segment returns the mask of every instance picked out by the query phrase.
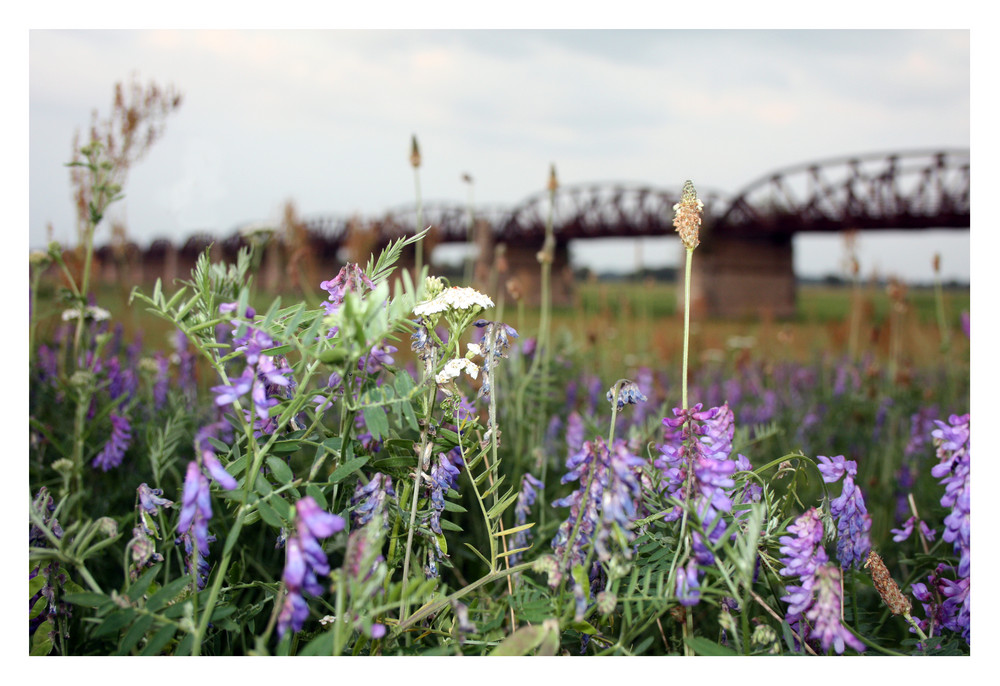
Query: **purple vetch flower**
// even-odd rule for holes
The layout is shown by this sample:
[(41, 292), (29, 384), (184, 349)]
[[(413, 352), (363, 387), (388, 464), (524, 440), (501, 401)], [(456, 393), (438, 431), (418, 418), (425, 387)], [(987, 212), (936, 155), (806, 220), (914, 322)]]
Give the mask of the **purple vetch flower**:
[(636, 383), (630, 380), (626, 380), (619, 388), (617, 398), (613, 397), (615, 389), (614, 385), (608, 391), (606, 395), (607, 400), (613, 404), (617, 404), (617, 410), (621, 411), (625, 405), (633, 405), (648, 401), (647, 397), (643, 394)]
[(675, 595), (679, 603), (684, 606), (689, 607), (696, 605), (700, 602), (701, 593), (699, 588), (700, 584), (697, 564), (695, 560), (691, 559), (684, 567), (678, 570), (675, 588)]
[(196, 354), (184, 333), (178, 329), (172, 341), (176, 350), (176, 358), (178, 366), (178, 385), (182, 392), (190, 398), (194, 397), (197, 393), (196, 370)]
[(112, 410), (110, 417), (112, 428), (111, 436), (105, 445), (92, 461), (92, 467), (99, 468), (105, 472), (120, 465), (126, 451), (130, 445), (132, 440), (131, 425), (127, 416), (121, 415)]
[(210, 536), (208, 532), (208, 524), (212, 516), (211, 499), (208, 480), (203, 473), (197, 461), (193, 460), (188, 464), (182, 498), (182, 507), (177, 526), (179, 535), (178, 542), (183, 542), (186, 550), (189, 573), (196, 577), (199, 588), (203, 588), (207, 577)]
[(161, 489), (150, 488), (146, 483), (142, 483), (137, 489), (139, 521), (141, 529), (145, 534), (158, 537), (158, 527), (153, 517), (159, 514), (160, 507), (169, 508), (173, 506), (173, 501), (162, 497), (163, 493)]
[(934, 540), (936, 535), (936, 531), (932, 529), (922, 520), (918, 520), (916, 516), (911, 516), (904, 524), (903, 529), (889, 529), (894, 534), (893, 541), (900, 542), (907, 540), (913, 532), (915, 525), (919, 525), (919, 528), (925, 539), (930, 542)]
[[(395, 496), (391, 477), (382, 473), (375, 473), (366, 485), (358, 481), (351, 499), (352, 510), (351, 515), (353, 526), (357, 529), (367, 524), (373, 517), (383, 515), (385, 508), (385, 500), (387, 496)], [(383, 525), (388, 526), (389, 522), (386, 518)]]
[(949, 579), (943, 574), (951, 568), (944, 564), (940, 564), (927, 578), (927, 584), (920, 582), (912, 584), (911, 589), (914, 596), (923, 606), (925, 618), (915, 618), (921, 629), (929, 636), (940, 635), (940, 627), (959, 633), (971, 645), (970, 621), (971, 609), (970, 578)]
[(330, 569), (326, 555), (317, 539), (326, 538), (344, 529), (345, 521), (340, 517), (322, 510), (312, 497), (306, 496), (296, 503), (295, 533), (289, 536), (285, 547), (286, 559), (283, 576), (286, 592), (278, 619), (277, 630), (280, 639), (290, 629), (295, 632), (301, 629), (309, 613), (303, 592), (319, 595), (323, 593), (323, 586), (319, 585), (318, 577), (329, 575)]
[(427, 526), (433, 534), (432, 539), (433, 547), (428, 553), (428, 563), (424, 570), (426, 578), (432, 578), (438, 575), (437, 562), (444, 559), (448, 556), (441, 550), (437, 537), (443, 535), (440, 523), (440, 519), (445, 507), (445, 494), (456, 485), (460, 471), (448, 454), (438, 453), (437, 460), (433, 465), (428, 476), (430, 511), (426, 518)]
[(806, 639), (806, 627), (802, 621), (813, 600), (813, 589), (817, 569), (829, 560), (822, 543), (824, 530), (823, 523), (818, 509), (814, 507), (802, 514), (788, 528), (789, 535), (780, 537), (780, 552), (785, 556), (780, 560), (784, 566), (778, 572), (783, 576), (796, 577), (801, 585), (786, 585), (786, 594), (781, 599), (790, 605), (786, 617), (788, 624)]
[(959, 557), (958, 576), (969, 577), (970, 573), (971, 540), (970, 464), (970, 414), (960, 415), (950, 415), (948, 423), (935, 421), (939, 428), (932, 432), (939, 462), (930, 472), (946, 489), (940, 501), (941, 505), (951, 510), (944, 520), (945, 529), (941, 539), (953, 544), (954, 551)]
[(561, 479), (561, 484), (576, 480), (581, 486), (569, 495), (552, 503), (553, 507), (570, 507), (569, 516), (561, 525), (551, 543), (558, 559), (565, 562), (556, 577), (557, 582), (563, 572), (570, 571), (574, 566), (585, 563), (588, 544), (593, 544), (600, 560), (610, 559), (611, 552), (608, 544), (612, 536), (617, 536), (620, 543), (627, 544), (635, 534), (628, 529), (636, 514), (636, 502), (641, 491), (639, 470), (644, 461), (630, 453), (625, 440), (617, 439), (610, 451), (602, 438), (598, 437), (591, 441), (584, 442), (581, 450), (567, 458), (566, 465), (569, 470)]
[[(527, 471), (521, 479), (521, 487), (515, 507), (515, 527), (525, 525), (531, 508), (537, 500), (538, 491), (544, 490), (544, 484)], [(513, 549), (525, 548), (529, 546), (532, 538), (532, 534), (530, 528), (515, 533), (512, 544)], [(511, 564), (515, 565), (519, 563), (522, 557), (522, 553), (513, 553), (510, 557)]]
[(843, 477), (842, 495), (830, 501), (831, 514), (837, 519), (838, 538), (837, 543), (837, 557), (842, 567), (846, 568), (851, 567), (858, 568), (866, 558), (871, 548), (869, 533), (871, 529), (871, 518), (867, 511), (862, 493), (855, 483), (854, 478), (857, 474), (857, 466), (854, 460), (846, 460), (842, 455), (833, 457), (817, 456), (819, 462), (818, 467), (825, 483), (833, 483)]
[(567, 418), (566, 437), (566, 441), (570, 454), (577, 453), (582, 449), (584, 442), (584, 433), (585, 433), (583, 421), (579, 413), (572, 411)]
[(149, 529), (144, 526), (137, 526), (132, 529), (133, 536), (127, 547), (131, 554), (132, 562), (129, 566), (129, 577), (133, 582), (137, 580), (142, 570), (164, 561), (163, 555), (156, 551), (154, 540), (151, 538)]
[(391, 355), (399, 350), (393, 345), (376, 345), (371, 348), (369, 354), (364, 359), (359, 359), (358, 364), (359, 370), (370, 375), (375, 375), (382, 371), (385, 367), (393, 365), (395, 361)]
[(320, 288), (328, 292), (328, 301), (322, 304), (328, 316), (339, 310), (347, 293), (352, 292), (364, 295), (366, 291), (374, 290), (375, 286), (371, 279), (366, 276), (358, 264), (354, 263), (347, 263), (333, 279), (321, 282)]
[(482, 384), (477, 397), (487, 398), (491, 392), (494, 380), (494, 371), (501, 359), (506, 359), (509, 355), (511, 339), (519, 336), (518, 332), (512, 327), (501, 322), (479, 319), (473, 323), (476, 327), (484, 330), (482, 339), (479, 346), (483, 359), (481, 367), (482, 373)]
[(632, 557), (628, 544), (636, 537), (630, 526), (637, 517), (637, 503), (641, 502), (641, 492), (640, 475), (644, 460), (630, 452), (625, 440), (617, 439), (607, 454), (601, 498), (601, 524), (594, 541), (595, 550), (599, 560), (609, 561), (611, 554), (609, 543), (613, 536), (617, 539), (626, 558)]
[(154, 381), (153, 388), (154, 408), (159, 409), (166, 405), (169, 386), (169, 359), (161, 352), (156, 352), (154, 357), (156, 368), (156, 375)]
[(805, 618), (811, 626), (810, 637), (819, 641), (823, 651), (828, 651), (832, 647), (837, 654), (843, 654), (846, 645), (859, 652), (864, 652), (865, 645), (841, 624), (841, 570), (831, 564), (825, 564), (817, 568), (814, 578), (814, 586), (815, 600), (805, 614)]
[(219, 461), (208, 438), (231, 438), (232, 428), (224, 419), (209, 424), (201, 428), (196, 434), (194, 442), (194, 448), (200, 462), (208, 472), (211, 477), (222, 487), (227, 490), (233, 490), (237, 488), (238, 484), (234, 477), (228, 473)]
[(144, 511), (152, 515), (158, 515), (160, 506), (169, 508), (173, 505), (173, 501), (162, 497), (163, 493), (161, 489), (150, 488), (146, 483), (141, 483), (137, 490), (140, 506)]
[(58, 379), (58, 355), (57, 351), (42, 343), (38, 348), (36, 358), (40, 381), (56, 384)]
[[(69, 617), (73, 608), (70, 604), (57, 601), (59, 590), (68, 580), (66, 574), (62, 572), (58, 561), (53, 560), (46, 564), (38, 563), (29, 571), (29, 580), (39, 575), (45, 578), (43, 585), (35, 595), (29, 599), (29, 610), (33, 608), (43, 596), (46, 601), (46, 610), (34, 618), (29, 620), (29, 634), (33, 634), (38, 627), (49, 617), (55, 622), (60, 616)], [(40, 520), (42, 525), (57, 539), (62, 539), (64, 531), (54, 516), (56, 506), (47, 488), (42, 486), (30, 504), (30, 511)], [(29, 526), (29, 547), (52, 547), (49, 538), (38, 524), (32, 522)]]
[[(660, 446), (661, 456), (653, 464), (660, 470), (661, 480), (659, 487), (667, 497), (688, 501), (695, 509), (696, 517), (707, 537), (697, 530), (692, 531), (692, 545), (697, 563), (705, 567), (713, 564), (715, 559), (710, 547), (718, 544), (726, 529), (725, 515), (732, 512), (733, 505), (732, 494), (736, 484), (731, 475), (737, 470), (737, 463), (729, 458), (734, 434), (733, 413), (727, 404), (702, 411), (702, 405), (698, 404), (690, 410), (674, 409), (675, 418), (663, 418), (666, 442)], [(683, 515), (683, 506), (675, 505), (664, 518), (665, 521), (674, 521)]]
[[(291, 378), (292, 370), (283, 356), (264, 355), (263, 350), (275, 347), (277, 343), (267, 334), (253, 325), (234, 321), (234, 327), (242, 327), (246, 329), (243, 335), (232, 339), (236, 351), (244, 354), (246, 365), (240, 375), (230, 378), (228, 383), (212, 387), (217, 407), (233, 405), (249, 393), (256, 417), (253, 421), (257, 435), (273, 433), (277, 424), (270, 416), (270, 410), (279, 403), (278, 398), (290, 398), (296, 386)], [(244, 409), (245, 418), (250, 421), (253, 416), (248, 410)], [(247, 308), (247, 318), (252, 318), (252, 308)], [(220, 311), (225, 311), (226, 304), (220, 306)]]

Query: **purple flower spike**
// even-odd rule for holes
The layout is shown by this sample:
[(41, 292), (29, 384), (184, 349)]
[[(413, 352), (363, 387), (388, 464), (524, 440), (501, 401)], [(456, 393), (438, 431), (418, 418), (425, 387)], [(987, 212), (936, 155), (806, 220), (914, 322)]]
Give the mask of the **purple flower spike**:
[(946, 489), (940, 501), (941, 505), (951, 510), (944, 521), (945, 529), (941, 539), (953, 544), (955, 552), (960, 558), (958, 570), (959, 577), (969, 577), (971, 561), (970, 520), (971, 511), (970, 492), (970, 414), (960, 416), (952, 415), (947, 423), (935, 421), (939, 428), (932, 432), (940, 463), (932, 468), (931, 473)]
[[(531, 508), (536, 502), (538, 491), (544, 490), (544, 484), (527, 471), (522, 477), (522, 484), (515, 507), (515, 526), (521, 526), (527, 523), (527, 519)], [(530, 528), (517, 532), (514, 536), (513, 545), (514, 549), (527, 547), (531, 543), (532, 535)], [(515, 553), (510, 556), (511, 564), (516, 564), (520, 562), (522, 553)]]
[(131, 444), (131, 426), (127, 417), (111, 412), (110, 417), (112, 428), (112, 435), (104, 447), (92, 461), (92, 466), (105, 472), (120, 465), (123, 459), (125, 452)]
[(841, 624), (840, 609), (842, 604), (841, 589), (841, 571), (832, 565), (824, 565), (816, 570), (814, 586), (816, 599), (805, 615), (811, 626), (810, 637), (819, 640), (823, 651), (827, 651), (832, 647), (837, 654), (843, 654), (846, 645), (859, 652), (864, 652), (865, 645)]
[(286, 560), (283, 578), (287, 591), (278, 620), (277, 630), (280, 639), (289, 629), (299, 631), (310, 613), (303, 595), (304, 591), (318, 596), (324, 590), (318, 579), (318, 575), (326, 576), (331, 572), (326, 555), (317, 539), (327, 537), (343, 529), (345, 525), (343, 518), (322, 510), (312, 497), (307, 496), (296, 503), (296, 532), (288, 538), (286, 546)]
[(794, 523), (788, 527), (789, 536), (783, 536), (778, 540), (782, 545), (779, 551), (785, 556), (781, 561), (785, 566), (778, 571), (782, 576), (797, 577), (802, 585), (786, 585), (787, 594), (780, 599), (790, 604), (786, 617), (789, 625), (805, 637), (800, 623), (806, 612), (812, 604), (816, 570), (829, 560), (822, 545), (824, 528), (818, 509), (814, 507), (798, 517)]
[[(197, 462), (192, 460), (188, 465), (182, 497), (182, 507), (177, 527), (180, 536), (178, 541), (185, 544), (189, 572), (197, 578), (199, 588), (203, 587), (207, 576), (208, 568), (207, 557), (209, 553), (209, 544), (214, 538), (208, 535), (208, 524), (212, 516), (211, 499), (208, 481)], [(198, 554), (194, 555), (195, 547)]]
[(871, 518), (867, 511), (862, 493), (855, 483), (854, 478), (857, 474), (857, 462), (845, 459), (843, 455), (833, 457), (817, 456), (819, 462), (818, 467), (825, 483), (833, 483), (843, 478), (842, 494), (830, 502), (831, 513), (837, 520), (838, 535), (837, 550), (837, 557), (843, 568), (859, 567), (867, 557), (870, 547)]

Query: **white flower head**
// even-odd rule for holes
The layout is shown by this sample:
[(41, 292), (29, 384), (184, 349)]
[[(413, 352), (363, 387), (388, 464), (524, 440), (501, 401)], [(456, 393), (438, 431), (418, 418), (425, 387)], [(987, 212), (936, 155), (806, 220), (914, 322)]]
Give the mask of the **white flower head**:
[[(84, 313), (85, 318), (90, 319), (96, 322), (109, 320), (111, 316), (110, 312), (103, 308), (96, 306), (86, 306)], [(61, 316), (62, 321), (66, 322), (75, 319), (79, 318), (79, 311), (75, 309), (66, 309)]]
[(442, 371), (435, 376), (435, 380), (438, 385), (444, 385), (459, 377), (463, 369), (471, 378), (475, 379), (478, 377), (479, 367), (468, 359), (464, 358), (454, 358), (446, 363)]
[(462, 311), (469, 310), (477, 306), (484, 309), (493, 307), (494, 303), (489, 297), (470, 287), (452, 287), (446, 289), (435, 297), (419, 304), (414, 309), (414, 314), (418, 316), (425, 316), (447, 311)]
[(469, 343), (467, 347), (468, 351), (467, 356), (475, 357), (476, 356), (482, 357), (483, 353), (480, 345), (475, 343)]

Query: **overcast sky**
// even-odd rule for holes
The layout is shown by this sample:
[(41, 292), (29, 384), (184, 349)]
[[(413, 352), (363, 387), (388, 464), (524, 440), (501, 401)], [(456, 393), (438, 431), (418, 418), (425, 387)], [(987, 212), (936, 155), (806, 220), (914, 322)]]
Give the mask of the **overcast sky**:
[[(113, 84), (137, 74), (141, 81), (175, 85), (184, 95), (183, 105), (167, 122), (165, 135), (131, 173), (121, 208), (133, 239), (142, 244), (163, 236), (179, 242), (202, 230), (226, 236), (241, 222), (276, 220), (285, 201), (294, 200), (301, 215), (359, 213), (373, 215), (414, 200), (414, 177), (408, 162), (411, 133), (417, 135), (422, 149), (421, 185), (425, 201), (468, 199), (462, 173), (473, 175), (476, 203), (513, 204), (545, 187), (550, 162), (556, 164), (561, 182), (630, 181), (677, 189), (689, 177), (699, 189), (733, 193), (766, 173), (785, 166), (851, 154), (970, 147), (970, 46), (969, 31), (895, 30), (463, 31), (31, 31), (29, 37), (29, 222), (31, 247), (44, 246), (49, 223), (57, 240), (72, 244), (75, 232), (67, 168), (74, 131), (88, 126), (91, 110), (109, 113)], [(963, 231), (887, 236), (861, 235), (862, 271), (929, 279), (932, 254), (942, 252), (945, 277), (969, 279), (970, 233)], [(796, 269), (803, 276), (840, 272), (844, 250), (838, 237), (802, 237), (796, 240)], [(635, 266), (633, 246), (577, 245), (576, 260), (600, 269)], [(675, 264), (678, 254), (675, 243), (648, 242), (643, 265)], [(96, 240), (108, 240), (105, 225)]]

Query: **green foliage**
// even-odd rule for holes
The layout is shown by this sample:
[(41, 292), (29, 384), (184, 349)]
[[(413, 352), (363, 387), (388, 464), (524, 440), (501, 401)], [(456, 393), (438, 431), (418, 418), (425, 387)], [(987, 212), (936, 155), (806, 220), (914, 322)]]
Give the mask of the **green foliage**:
[[(58, 494), (52, 511), (32, 512), (31, 569), (57, 564), (59, 573), (35, 575), (29, 583), (30, 618), (40, 623), (31, 636), (30, 654), (183, 655), (187, 654), (378, 655), (452, 654), (485, 655), (794, 654), (808, 651), (785, 621), (782, 539), (800, 512), (817, 505), (830, 525), (829, 501), (840, 493), (823, 482), (815, 466), (815, 453), (858, 458), (861, 487), (885, 488), (895, 480), (910, 436), (910, 417), (931, 401), (958, 412), (967, 400), (967, 379), (894, 387), (883, 372), (852, 365), (860, 381), (840, 390), (829, 358), (801, 368), (813, 381), (802, 386), (778, 364), (735, 359), (707, 364), (691, 375), (692, 398), (700, 402), (732, 379), (741, 392), (731, 457), (746, 455), (753, 466), (733, 473), (732, 495), (758, 486), (760, 497), (748, 503), (736, 496), (716, 542), (705, 544), (715, 561), (699, 567), (701, 600), (694, 606), (681, 605), (677, 585), (694, 535), (709, 538), (691, 501), (666, 495), (656, 466), (665, 416), (672, 416), (677, 378), (662, 369), (645, 416), (630, 408), (617, 416), (616, 434), (644, 461), (635, 523), (613, 530), (611, 553), (598, 555), (588, 542), (586, 563), (561, 570), (549, 546), (567, 512), (551, 505), (569, 494), (565, 425), (574, 412), (584, 428), (584, 441), (606, 436), (610, 413), (604, 395), (610, 381), (592, 372), (611, 366), (565, 332), (545, 348), (526, 349), (527, 329), (493, 373), (489, 398), (475, 397), (481, 378), (436, 382), (434, 376), (468, 349), (472, 319), (493, 316), (476, 311), (438, 320), (449, 336), (426, 330), (433, 354), (412, 372), (401, 361), (370, 366), (375, 347), (405, 344), (422, 330), (412, 310), (426, 298), (425, 282), (393, 270), (412, 237), (398, 240), (368, 262), (363, 272), (373, 286), (347, 290), (333, 312), (275, 298), (250, 317), (256, 254), (243, 250), (232, 265), (213, 264), (206, 249), (189, 278), (170, 295), (158, 281), (150, 294), (135, 290), (130, 299), (186, 336), (201, 378), (198, 388), (179, 388), (173, 376), (165, 405), (154, 401), (155, 373), (139, 374), (129, 403), (111, 397), (108, 372), (64, 365), (53, 379), (32, 368), (30, 481), (33, 494), (43, 485)], [(278, 638), (290, 590), (285, 575), (287, 542), (299, 526), (296, 504), (306, 498), (344, 519), (346, 528), (318, 541), (331, 569), (317, 578), (323, 593), (303, 595), (309, 617)], [(844, 621), (879, 653), (965, 654), (969, 646), (949, 631), (916, 644), (903, 621), (886, 614), (865, 572), (845, 573)], [(174, 546), (189, 461), (202, 466), (206, 449), (238, 484), (230, 491), (213, 481), (205, 584), (200, 587), (183, 546)], [(955, 560), (950, 544), (895, 544), (887, 530), (898, 525), (895, 499), (869, 497), (874, 539), (905, 589)], [(234, 341), (254, 331), (271, 338), (259, 355), (288, 370), (289, 385), (261, 389), (274, 404), (262, 412), (251, 392), (218, 406), (208, 388), (235, 385), (249, 365)], [(103, 472), (88, 466), (107, 440), (112, 412), (128, 412), (134, 436), (120, 467)], [(934, 448), (928, 444), (915, 463), (914, 498), (926, 522), (941, 522), (940, 487), (928, 474)], [(127, 354), (94, 326), (80, 344), (105, 361), (126, 364)], [(153, 514), (141, 510), (135, 489), (143, 482), (172, 502)], [(526, 472), (544, 481), (534, 506), (518, 504)], [(370, 504), (363, 491), (377, 479), (382, 499), (366, 524), (359, 523)], [(673, 311), (657, 299), (642, 304), (643, 289), (631, 290), (635, 308)], [(460, 472), (455, 479), (438, 484), (445, 459)], [(808, 419), (822, 405), (823, 422)], [(778, 397), (770, 414), (764, 399)]]

